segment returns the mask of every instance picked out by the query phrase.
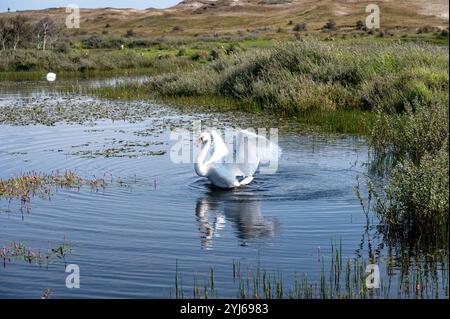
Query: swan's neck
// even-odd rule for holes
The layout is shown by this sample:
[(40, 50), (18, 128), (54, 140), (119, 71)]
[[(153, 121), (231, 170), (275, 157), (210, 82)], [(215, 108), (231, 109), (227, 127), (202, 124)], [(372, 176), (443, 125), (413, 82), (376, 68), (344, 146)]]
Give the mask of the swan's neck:
[(209, 140), (208, 140), (203, 148), (200, 152), (198, 156), (197, 160), (195, 164), (195, 170), (198, 176), (206, 176), (208, 171), (207, 167), (204, 163), (206, 156), (209, 150), (211, 145), (211, 141)]

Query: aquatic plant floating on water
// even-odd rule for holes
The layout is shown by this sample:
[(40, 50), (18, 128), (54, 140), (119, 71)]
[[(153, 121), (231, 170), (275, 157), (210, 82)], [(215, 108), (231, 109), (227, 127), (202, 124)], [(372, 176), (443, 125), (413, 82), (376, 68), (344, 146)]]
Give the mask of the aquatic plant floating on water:
[(82, 186), (89, 186), (95, 190), (104, 189), (107, 184), (104, 178), (98, 178), (86, 179), (82, 178), (72, 171), (67, 171), (63, 172), (57, 171), (50, 174), (45, 174), (32, 171), (33, 172), (23, 173), (21, 175), (4, 180), (0, 179), (0, 200), (6, 198), (10, 202), (14, 199), (20, 200), (22, 205), (22, 209), (30, 210), (30, 205), (31, 198), (37, 196), (43, 198), (51, 198), (52, 190), (55, 190), (59, 188), (75, 188), (79, 190)]
[(22, 260), (30, 263), (34, 262), (39, 265), (47, 265), (52, 262), (54, 258), (65, 260), (66, 255), (72, 251), (72, 245), (68, 243), (64, 240), (62, 244), (53, 248), (49, 248), (47, 252), (36, 251), (27, 246), (26, 243), (13, 241), (10, 243), (1, 247), (0, 250), (0, 258), (3, 262), (3, 266), (6, 267), (7, 262), (14, 260)]
[(167, 108), (156, 106), (151, 103), (145, 103), (141, 101), (131, 102), (116, 102), (89, 98), (85, 96), (76, 95), (72, 95), (63, 90), (58, 92), (62, 95), (51, 99), (42, 97), (33, 97), (25, 99), (17, 99), (9, 101), (2, 106), (0, 114), (0, 123), (14, 125), (31, 125), (40, 124), (50, 126), (63, 122), (73, 124), (87, 124), (92, 125), (96, 120), (109, 119), (113, 121), (121, 121), (136, 122), (151, 119), (158, 119), (164, 116), (174, 113)]

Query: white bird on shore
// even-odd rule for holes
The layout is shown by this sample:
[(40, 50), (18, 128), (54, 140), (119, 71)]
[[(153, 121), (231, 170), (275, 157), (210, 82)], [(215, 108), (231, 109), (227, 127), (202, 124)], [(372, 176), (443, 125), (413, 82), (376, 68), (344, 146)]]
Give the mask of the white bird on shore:
[[(228, 189), (246, 185), (252, 182), (254, 173), (255, 173), (261, 161), (277, 161), (281, 153), (280, 148), (275, 144), (264, 137), (242, 129), (237, 135), (236, 142), (236, 147), (234, 152), (230, 152), (220, 135), (213, 129), (210, 134), (204, 131), (197, 141), (197, 145), (200, 144), (204, 145), (198, 156), (197, 160), (194, 166), (197, 175), (208, 178), (213, 185), (220, 188)], [(213, 150), (212, 155), (207, 161), (206, 158), (211, 147), (213, 143)]]

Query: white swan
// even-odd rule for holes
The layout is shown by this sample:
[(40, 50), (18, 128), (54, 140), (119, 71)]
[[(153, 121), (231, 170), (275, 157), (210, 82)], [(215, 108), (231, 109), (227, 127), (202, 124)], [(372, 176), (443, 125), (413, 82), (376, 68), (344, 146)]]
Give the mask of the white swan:
[(49, 72), (46, 76), (47, 81), (52, 82), (56, 80), (56, 74), (52, 72)]
[[(233, 188), (249, 184), (253, 179), (253, 175), (256, 171), (261, 161), (277, 161), (281, 153), (281, 149), (275, 144), (264, 137), (242, 129), (237, 135), (236, 142), (236, 147), (234, 152), (230, 152), (219, 134), (213, 129), (210, 134), (204, 131), (197, 141), (197, 145), (200, 144), (204, 145), (198, 156), (197, 160), (194, 166), (197, 175), (208, 178), (212, 184), (217, 187), (226, 189)], [(212, 154), (208, 161), (206, 158), (210, 150), (212, 142), (214, 146)]]

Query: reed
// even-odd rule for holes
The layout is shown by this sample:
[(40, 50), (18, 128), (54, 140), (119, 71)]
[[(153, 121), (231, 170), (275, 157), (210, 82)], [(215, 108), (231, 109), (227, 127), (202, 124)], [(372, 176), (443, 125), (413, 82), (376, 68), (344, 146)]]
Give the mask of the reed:
[(375, 154), (375, 163), (383, 162), (382, 171), (387, 169), (387, 176), (382, 176), (385, 187), (376, 187), (379, 176), (367, 176), (370, 194), (375, 200), (373, 208), (381, 222), (380, 227), (385, 235), (392, 240), (412, 245), (418, 242), (427, 250), (426, 246), (445, 249), (448, 247), (449, 233), (448, 219), (449, 215), (449, 159), (448, 136), (449, 132), (448, 111), (448, 102), (433, 101), (429, 103), (417, 101), (409, 106), (406, 112), (399, 114), (376, 113), (373, 129), (369, 137), (369, 142)]
[[(377, 299), (384, 298), (407, 299), (448, 298), (448, 256), (442, 255), (433, 260), (422, 257), (417, 257), (402, 256), (394, 261), (391, 255), (386, 260), (376, 259), (347, 258), (344, 262), (342, 250), (342, 242), (336, 242), (332, 241), (330, 254), (321, 260), (322, 265), (319, 280), (312, 280), (305, 272), (300, 278), (297, 272), (290, 276), (286, 276), (279, 271), (263, 269), (258, 265), (243, 272), (240, 260), (233, 261), (232, 268), (232, 278), (236, 291), (235, 297), (241, 299)], [(177, 261), (175, 280), (175, 294), (177, 298), (192, 298), (196, 299), (209, 298), (219, 298), (219, 289), (215, 285), (213, 269), (210, 270), (210, 277), (204, 276), (203, 284), (199, 283), (198, 275), (194, 275), (192, 286), (193, 295), (185, 295), (185, 289), (181, 284), (182, 278)], [(368, 281), (367, 264), (377, 263), (381, 269), (385, 268), (387, 274), (381, 277), (379, 288), (372, 288), (367, 285)]]

